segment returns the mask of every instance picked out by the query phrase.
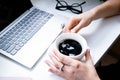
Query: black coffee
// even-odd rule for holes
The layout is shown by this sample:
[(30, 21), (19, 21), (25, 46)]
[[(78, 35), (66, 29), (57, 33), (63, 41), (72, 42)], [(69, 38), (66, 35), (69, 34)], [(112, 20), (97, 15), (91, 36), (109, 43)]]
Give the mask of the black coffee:
[(60, 43), (58, 47), (60, 52), (66, 55), (71, 56), (75, 56), (81, 53), (82, 49), (81, 45), (76, 41), (71, 39), (67, 39), (65, 40), (64, 40)]

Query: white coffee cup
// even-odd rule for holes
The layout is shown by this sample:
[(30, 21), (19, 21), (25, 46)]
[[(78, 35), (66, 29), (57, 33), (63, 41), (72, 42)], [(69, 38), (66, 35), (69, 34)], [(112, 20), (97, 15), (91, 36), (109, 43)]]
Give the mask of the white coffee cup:
[[(59, 45), (62, 44), (60, 43), (66, 40), (73, 40), (78, 42), (78, 43), (81, 47), (81, 52), (79, 54), (72, 56), (64, 54), (64, 55), (69, 56), (74, 59), (81, 60), (79, 59), (83, 58), (88, 47), (87, 48), (87, 43), (83, 36), (79, 35), (81, 34), (75, 33), (61, 33), (63, 34), (59, 35), (55, 41), (55, 48), (59, 50), (58, 51), (60, 51), (61, 54), (61, 51), (59, 49)], [(70, 43), (71, 45), (71, 42)], [(63, 45), (64, 47), (64, 44)], [(66, 46), (66, 45), (65, 44), (65, 46)], [(80, 48), (80, 47), (79, 46), (79, 48)], [(75, 50), (74, 49), (74, 51), (75, 51)], [(63, 54), (63, 53), (62, 52), (62, 54)]]

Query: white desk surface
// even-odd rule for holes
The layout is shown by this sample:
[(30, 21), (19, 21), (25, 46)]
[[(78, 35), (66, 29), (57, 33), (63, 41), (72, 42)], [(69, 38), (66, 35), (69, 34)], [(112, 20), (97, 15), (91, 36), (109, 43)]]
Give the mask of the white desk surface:
[[(120, 33), (120, 16), (116, 16), (106, 19), (101, 19), (94, 21), (87, 27), (81, 30), (80, 31), (79, 33), (87, 40), (88, 46), (89, 46), (91, 50), (91, 54), (93, 59), (94, 64), (96, 64), (99, 60), (101, 58), (111, 45), (116, 39)], [(30, 70), (23, 67), (10, 60), (5, 57), (1, 55), (0, 56), (0, 76), (4, 76), (21, 77), (30, 77), (34, 80), (65, 80), (53, 74), (48, 72), (48, 68), (49, 68), (44, 62), (47, 56), (47, 54), (45, 54), (38, 62), (34, 68)], [(62, 11), (55, 10), (55, 4), (56, 4), (55, 0), (32, 0), (33, 4), (37, 7), (41, 9), (45, 10), (45, 9), (55, 14), (58, 13), (66, 16), (69, 17), (75, 15), (70, 12), (71, 11), (66, 11), (62, 12)], [(93, 7), (101, 3), (102, 2), (100, 2), (96, 0), (86, 0), (88, 1), (84, 6), (86, 5), (87, 6), (83, 8), (84, 11), (88, 10)], [(76, 1), (80, 2), (80, 0), (70, 0), (67, 2), (71, 1), (78, 2)]]

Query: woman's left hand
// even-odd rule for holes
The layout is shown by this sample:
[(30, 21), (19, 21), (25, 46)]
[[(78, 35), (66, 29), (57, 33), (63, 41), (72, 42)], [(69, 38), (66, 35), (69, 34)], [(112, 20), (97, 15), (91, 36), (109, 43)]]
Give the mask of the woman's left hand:
[(85, 57), (86, 58), (85, 61), (80, 61), (73, 59), (68, 56), (66, 56), (62, 54), (57, 50), (54, 50), (52, 54), (50, 55), (51, 61), (47, 60), (44, 62), (50, 67), (49, 71), (68, 80), (99, 80), (99, 78), (97, 74), (93, 63), (90, 55), (90, 51), (89, 48), (86, 52)]

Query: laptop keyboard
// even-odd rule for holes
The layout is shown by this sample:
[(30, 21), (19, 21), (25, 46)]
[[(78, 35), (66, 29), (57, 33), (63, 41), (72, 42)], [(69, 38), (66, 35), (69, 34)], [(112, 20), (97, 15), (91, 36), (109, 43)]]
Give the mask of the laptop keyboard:
[(5, 34), (1, 37), (0, 38), (0, 49), (1, 49), (11, 54), (11, 55), (15, 55), (16, 54), (18, 50), (20, 50), (23, 45), (30, 39), (31, 39), (34, 34), (39, 30), (40, 30), (40, 29), (53, 15), (49, 13), (42, 11), (38, 9), (33, 9), (33, 11), (26, 16), (11, 29)]

